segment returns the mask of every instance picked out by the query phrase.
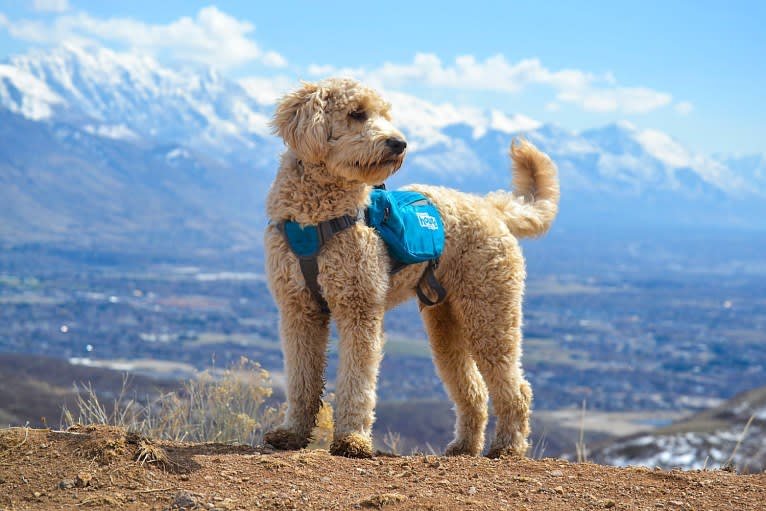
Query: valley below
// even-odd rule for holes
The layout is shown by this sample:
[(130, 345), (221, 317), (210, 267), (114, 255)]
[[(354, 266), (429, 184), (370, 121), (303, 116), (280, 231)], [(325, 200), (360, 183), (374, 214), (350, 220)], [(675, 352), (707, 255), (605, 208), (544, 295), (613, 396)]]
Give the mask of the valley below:
[[(525, 306), (524, 370), (534, 389), (533, 456), (574, 456), (578, 442), (601, 448), (613, 439), (657, 430), (722, 404), (739, 393), (766, 385), (766, 355), (762, 349), (766, 327), (766, 273), (756, 258), (722, 266), (716, 260), (726, 255), (672, 252), (673, 246), (643, 241), (597, 247), (601, 257), (590, 257), (587, 246), (575, 250), (564, 232), (525, 245), (529, 274)], [(231, 265), (231, 259), (178, 260), (162, 261), (127, 255), (109, 257), (95, 253), (67, 253), (28, 249), (3, 251), (0, 268), (0, 350), (16, 356), (55, 361), (59, 392), (43, 413), (0, 404), (5, 425), (58, 425), (63, 397), (76, 384), (85, 384), (101, 372), (128, 373), (139, 379), (137, 397), (146, 399), (160, 388), (170, 388), (209, 369), (225, 369), (244, 357), (269, 370), (277, 399), (282, 395), (282, 359), (278, 336), (278, 315), (267, 288), (260, 261), (254, 258)], [(389, 313), (386, 320), (387, 341), (380, 376), (376, 438), (395, 433), (399, 452), (440, 452), (451, 438), (454, 418), (447, 397), (436, 374), (414, 301)], [(337, 340), (333, 331), (328, 359), (326, 395), (332, 395), (337, 364)], [(106, 396), (116, 394), (122, 379), (112, 376), (95, 387)], [(732, 452), (739, 434), (733, 432), (718, 450)], [(728, 427), (741, 432), (748, 418), (733, 416)], [(654, 259), (630, 257), (640, 247), (642, 253), (658, 249)], [(29, 375), (49, 387), (45, 370)], [(19, 382), (10, 377), (1, 384), (6, 390)], [(577, 259), (588, 259), (587, 270), (579, 269)], [(25, 365), (17, 358), (8, 364)], [(609, 464), (609, 455), (598, 459)]]

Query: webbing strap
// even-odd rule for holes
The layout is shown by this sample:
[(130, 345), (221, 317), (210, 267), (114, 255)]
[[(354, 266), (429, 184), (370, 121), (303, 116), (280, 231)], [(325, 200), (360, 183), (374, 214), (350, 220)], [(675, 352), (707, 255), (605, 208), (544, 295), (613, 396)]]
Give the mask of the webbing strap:
[(349, 215), (345, 215), (340, 217), (334, 218), (326, 221), (320, 222), (317, 226), (319, 234), (320, 244), (320, 248), (336, 234), (352, 226), (365, 217), (358, 215), (355, 217)]
[[(441, 285), (433, 272), (438, 266), (438, 259), (437, 259), (429, 262), (429, 263), (416, 287), (416, 293), (421, 302), (426, 306), (432, 306), (443, 302), (446, 297), (446, 290)], [(428, 286), (436, 295), (436, 300), (431, 300), (426, 294), (422, 287), (424, 281)]]
[(312, 294), (319, 305), (322, 313), (326, 314), (330, 313), (329, 307), (321, 292), (318, 282), (318, 275), (319, 271), (318, 266), (318, 259), (315, 255), (311, 257), (299, 257), (299, 264), (306, 284)]

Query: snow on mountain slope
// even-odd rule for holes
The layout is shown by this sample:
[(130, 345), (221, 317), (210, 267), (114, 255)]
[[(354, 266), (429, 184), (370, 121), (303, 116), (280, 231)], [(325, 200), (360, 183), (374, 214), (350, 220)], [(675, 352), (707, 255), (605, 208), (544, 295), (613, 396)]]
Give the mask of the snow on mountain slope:
[[(137, 136), (168, 141), (181, 141), (217, 150), (252, 149), (258, 145), (258, 138), (268, 135), (269, 109), (257, 103), (240, 85), (228, 80), (214, 70), (173, 70), (162, 66), (152, 58), (116, 52), (103, 48), (89, 48), (70, 44), (51, 50), (34, 50), (24, 55), (12, 57), (3, 68), (14, 70), (30, 84), (43, 84), (46, 88), (22, 86), (18, 88), (25, 100), (39, 97), (50, 102), (57, 99), (67, 107), (56, 119), (89, 123), (92, 132), (112, 137), (132, 138)], [(51, 118), (49, 110), (47, 115), (27, 118)], [(9, 102), (2, 96), (2, 103), (8, 107)]]
[(658, 466), (668, 469), (676, 467), (687, 469), (717, 468), (729, 464), (740, 471), (757, 472), (766, 468), (766, 444), (762, 441), (766, 430), (766, 388), (762, 387), (741, 394), (710, 410), (703, 412), (667, 427), (647, 433), (614, 440), (605, 445), (595, 447), (590, 456), (594, 461), (621, 466), (635, 465)]
[(40, 120), (50, 118), (55, 107), (63, 103), (62, 98), (52, 91), (45, 82), (25, 70), (12, 65), (0, 64), (0, 103), (6, 106), (11, 111), (33, 120)]

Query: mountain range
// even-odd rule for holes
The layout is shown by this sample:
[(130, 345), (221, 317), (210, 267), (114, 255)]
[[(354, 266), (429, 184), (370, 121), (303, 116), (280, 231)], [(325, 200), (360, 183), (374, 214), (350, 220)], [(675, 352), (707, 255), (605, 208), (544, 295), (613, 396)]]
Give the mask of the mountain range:
[[(258, 248), (264, 223), (263, 202), (283, 145), (267, 128), (273, 107), (252, 84), (238, 83), (211, 69), (171, 69), (150, 58), (98, 48), (69, 45), (10, 57), (0, 65), (0, 235), (5, 243), (50, 242), (92, 247), (212, 250)], [(541, 124), (525, 117), (496, 111), (444, 114), (446, 105), (436, 105), (393, 91), (389, 98), (411, 145), (407, 162), (388, 184), (392, 187), (411, 182), (428, 182), (480, 193), (510, 186), (507, 151), (511, 137), (523, 135), (550, 154), (559, 167), (562, 185), (562, 212), (557, 223), (560, 229), (585, 230), (764, 227), (766, 187), (766, 157), (762, 155), (697, 155), (660, 131), (641, 130), (624, 121), (576, 134), (554, 124)]]

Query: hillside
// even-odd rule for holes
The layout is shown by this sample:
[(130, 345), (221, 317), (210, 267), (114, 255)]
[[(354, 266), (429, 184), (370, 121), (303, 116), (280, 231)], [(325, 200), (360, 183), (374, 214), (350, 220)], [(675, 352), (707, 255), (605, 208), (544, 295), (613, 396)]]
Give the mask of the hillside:
[(641, 465), (667, 468), (682, 466), (687, 468), (720, 467), (729, 463), (742, 471), (756, 472), (766, 469), (766, 446), (763, 441), (766, 430), (766, 387), (761, 387), (739, 394), (719, 405), (667, 426), (594, 445), (589, 456), (593, 461), (618, 465)]
[[(0, 426), (27, 424), (36, 427), (46, 424), (52, 427), (58, 426), (61, 420), (63, 407), (76, 411), (77, 385), (81, 388), (90, 385), (97, 390), (106, 401), (111, 402), (123, 386), (126, 373), (100, 368), (73, 365), (65, 360), (14, 353), (0, 353)], [(174, 389), (178, 385), (168, 381), (162, 381), (144, 376), (134, 374), (129, 376), (130, 397), (140, 397), (151, 396)]]
[(325, 450), (275, 453), (270, 450), (217, 444), (153, 443), (111, 427), (82, 426), (66, 432), (17, 428), (0, 431), (0, 507), (17, 510), (60, 509), (190, 510), (283, 509), (418, 509), (441, 510), (474, 509), (581, 510), (610, 509), (761, 509), (766, 495), (766, 474), (740, 475), (724, 471), (667, 471), (643, 468), (616, 468), (587, 464), (573, 464), (560, 460), (457, 458), (426, 456), (398, 457), (381, 455), (369, 461), (331, 457)]

